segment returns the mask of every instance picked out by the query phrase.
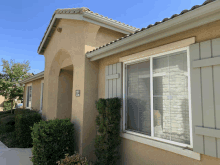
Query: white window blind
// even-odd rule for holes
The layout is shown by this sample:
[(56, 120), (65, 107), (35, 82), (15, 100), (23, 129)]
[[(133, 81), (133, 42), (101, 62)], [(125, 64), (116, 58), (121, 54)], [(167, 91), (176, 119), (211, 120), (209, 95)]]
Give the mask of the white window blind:
[[(188, 81), (187, 58), (187, 51), (182, 51), (151, 58), (152, 62), (152, 67), (150, 60), (138, 63), (126, 65), (126, 130), (136, 132), (157, 138), (190, 145), (190, 131), (189, 116), (188, 93)], [(151, 95), (151, 85), (153, 86), (152, 91), (153, 95)], [(151, 75), (153, 84), (152, 85), (150, 79)], [(151, 68), (153, 72), (150, 72)]]

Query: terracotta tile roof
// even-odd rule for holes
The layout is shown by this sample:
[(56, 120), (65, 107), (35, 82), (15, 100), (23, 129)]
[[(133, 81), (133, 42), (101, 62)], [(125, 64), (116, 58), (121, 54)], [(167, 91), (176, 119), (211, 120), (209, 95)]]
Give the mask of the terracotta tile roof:
[(144, 28), (137, 30), (133, 33), (131, 33), (113, 41), (111, 41), (111, 42), (104, 45), (96, 48), (91, 51), (89, 51), (85, 54), (88, 54), (95, 51), (105, 47), (109, 45), (114, 44), (114, 43), (129, 37), (134, 35), (142, 31), (147, 30), (150, 28), (151, 28), (159, 24), (167, 21), (179, 16), (184, 14), (188, 12), (198, 8), (214, 1), (217, 1), (215, 0), (207, 0), (201, 5), (197, 5), (193, 6), (190, 10), (184, 10), (179, 14), (175, 14), (173, 15), (169, 18), (164, 18), (162, 21), (156, 22), (153, 24), (148, 25), (146, 28)]
[(140, 28), (136, 28), (127, 24), (125, 24), (123, 23), (112, 19), (104, 16), (97, 13), (95, 13), (91, 11), (89, 11), (91, 10), (85, 7), (81, 7), (83, 8), (76, 8), (62, 9), (58, 9), (54, 12), (57, 14), (63, 14), (61, 13), (65, 14), (82, 13), (84, 12), (92, 14), (106, 19), (110, 21), (112, 21), (118, 24), (122, 24), (121, 25), (130, 27), (130, 28), (138, 30)]
[[(49, 24), (46, 30), (42, 39), (38, 48), (38, 50), (39, 50), (47, 33), (55, 15), (56, 14), (79, 14), (88, 13), (96, 16), (101, 17), (107, 20), (117, 24), (120, 25), (127, 27), (128, 27), (133, 30), (136, 31), (134, 30), (139, 30), (139, 28), (136, 28), (134, 27), (120, 22), (107, 17), (104, 17), (104, 16), (97, 13), (92, 12), (89, 8), (83, 7), (81, 8), (73, 8), (59, 9), (55, 10), (55, 12), (53, 14)], [(50, 35), (48, 36), (51, 37), (55, 29), (55, 27), (54, 27)], [(55, 26), (57, 25), (59, 21), (56, 21), (54, 22)]]

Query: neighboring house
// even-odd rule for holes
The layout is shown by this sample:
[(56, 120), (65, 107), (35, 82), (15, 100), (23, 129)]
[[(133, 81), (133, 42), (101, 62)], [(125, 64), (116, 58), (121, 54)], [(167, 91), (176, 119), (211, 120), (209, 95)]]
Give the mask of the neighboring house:
[[(5, 97), (1, 95), (0, 96), (0, 111), (3, 111), (4, 107), (4, 102), (8, 100), (6, 99), (5, 98)], [(22, 101), (22, 100), (17, 99), (20, 97), (16, 97), (15, 102), (15, 104), (20, 104)], [(33, 76), (33, 73), (27, 73), (27, 75)], [(15, 85), (20, 86), (20, 84), (18, 83)], [(18, 106), (22, 108), (24, 106)], [(15, 106), (14, 104), (14, 107), (12, 108), (15, 108)], [(17, 81), (20, 82), (20, 81), (21, 80)]]
[(140, 30), (92, 12), (88, 8), (60, 9), (55, 11), (38, 49), (38, 53), (45, 56), (45, 71), (23, 81), (25, 85), (24, 100), (24, 106), (35, 109), (42, 109), (42, 114), (47, 120), (57, 118), (70, 118), (74, 124), (75, 134), (75, 150), (92, 160), (95, 160), (94, 149), (94, 139), (97, 133), (95, 121), (97, 114), (95, 103), (99, 98), (106, 98), (119, 97), (123, 99), (123, 107), (121, 111), (122, 118), (121, 123), (121, 132), (122, 142), (120, 148), (121, 159), (119, 164), (155, 164), (159, 165), (166, 164), (191, 165), (220, 164), (220, 85), (220, 1), (208, 0), (201, 5), (194, 6), (189, 11), (185, 10), (168, 18)]
[(0, 111), (3, 111), (4, 105), (5, 97), (0, 95)]
[[(4, 107), (4, 102), (8, 100), (7, 99), (6, 100), (4, 96), (0, 95), (0, 111), (3, 111)], [(18, 96), (16, 100), (15, 98), (15, 103), (17, 104), (21, 103), (21, 100), (18, 100)], [(12, 108), (15, 108), (15, 104), (14, 107)]]

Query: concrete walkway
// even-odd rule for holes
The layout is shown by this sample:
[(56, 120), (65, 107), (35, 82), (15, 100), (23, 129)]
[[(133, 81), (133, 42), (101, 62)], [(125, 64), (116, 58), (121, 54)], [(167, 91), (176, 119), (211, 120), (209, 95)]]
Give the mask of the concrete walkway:
[(9, 148), (6, 146), (1, 142), (0, 143), (0, 165), (33, 165), (32, 161), (31, 163), (29, 156), (30, 158), (32, 155), (32, 153), (31, 148)]

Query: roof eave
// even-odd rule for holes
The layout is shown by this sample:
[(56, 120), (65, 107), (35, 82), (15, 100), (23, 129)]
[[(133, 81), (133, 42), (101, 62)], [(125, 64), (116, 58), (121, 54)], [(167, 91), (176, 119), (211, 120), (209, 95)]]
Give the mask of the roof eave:
[[(51, 31), (52, 28), (56, 28), (56, 26), (54, 26), (54, 23), (56, 19), (70, 19), (86, 21), (92, 23), (96, 24), (109, 29), (126, 34), (129, 34), (134, 32), (139, 28), (134, 28), (124, 25), (118, 24), (113, 21), (110, 21), (99, 16), (100, 15), (95, 15), (88, 13), (85, 12), (81, 14), (54, 14), (53, 18), (49, 27), (48, 31), (47, 31), (45, 36), (39, 49), (38, 50), (38, 54), (43, 55), (44, 53), (44, 51), (42, 51), (42, 49), (44, 45), (46, 40), (48, 40), (48, 35)], [(47, 48), (45, 46), (44, 50)]]
[(132, 48), (151, 42), (182, 32), (202, 25), (216, 21), (220, 19), (220, 1), (216, 1), (211, 3), (194, 10), (179, 16), (163, 23), (140, 32), (127, 38), (121, 40), (102, 48), (90, 53), (86, 53), (86, 57), (93, 61), (112, 55)]
[(21, 81), (20, 82), (21, 84), (25, 84), (32, 81), (42, 78), (44, 78), (44, 72), (41, 72), (37, 74), (28, 78)]

